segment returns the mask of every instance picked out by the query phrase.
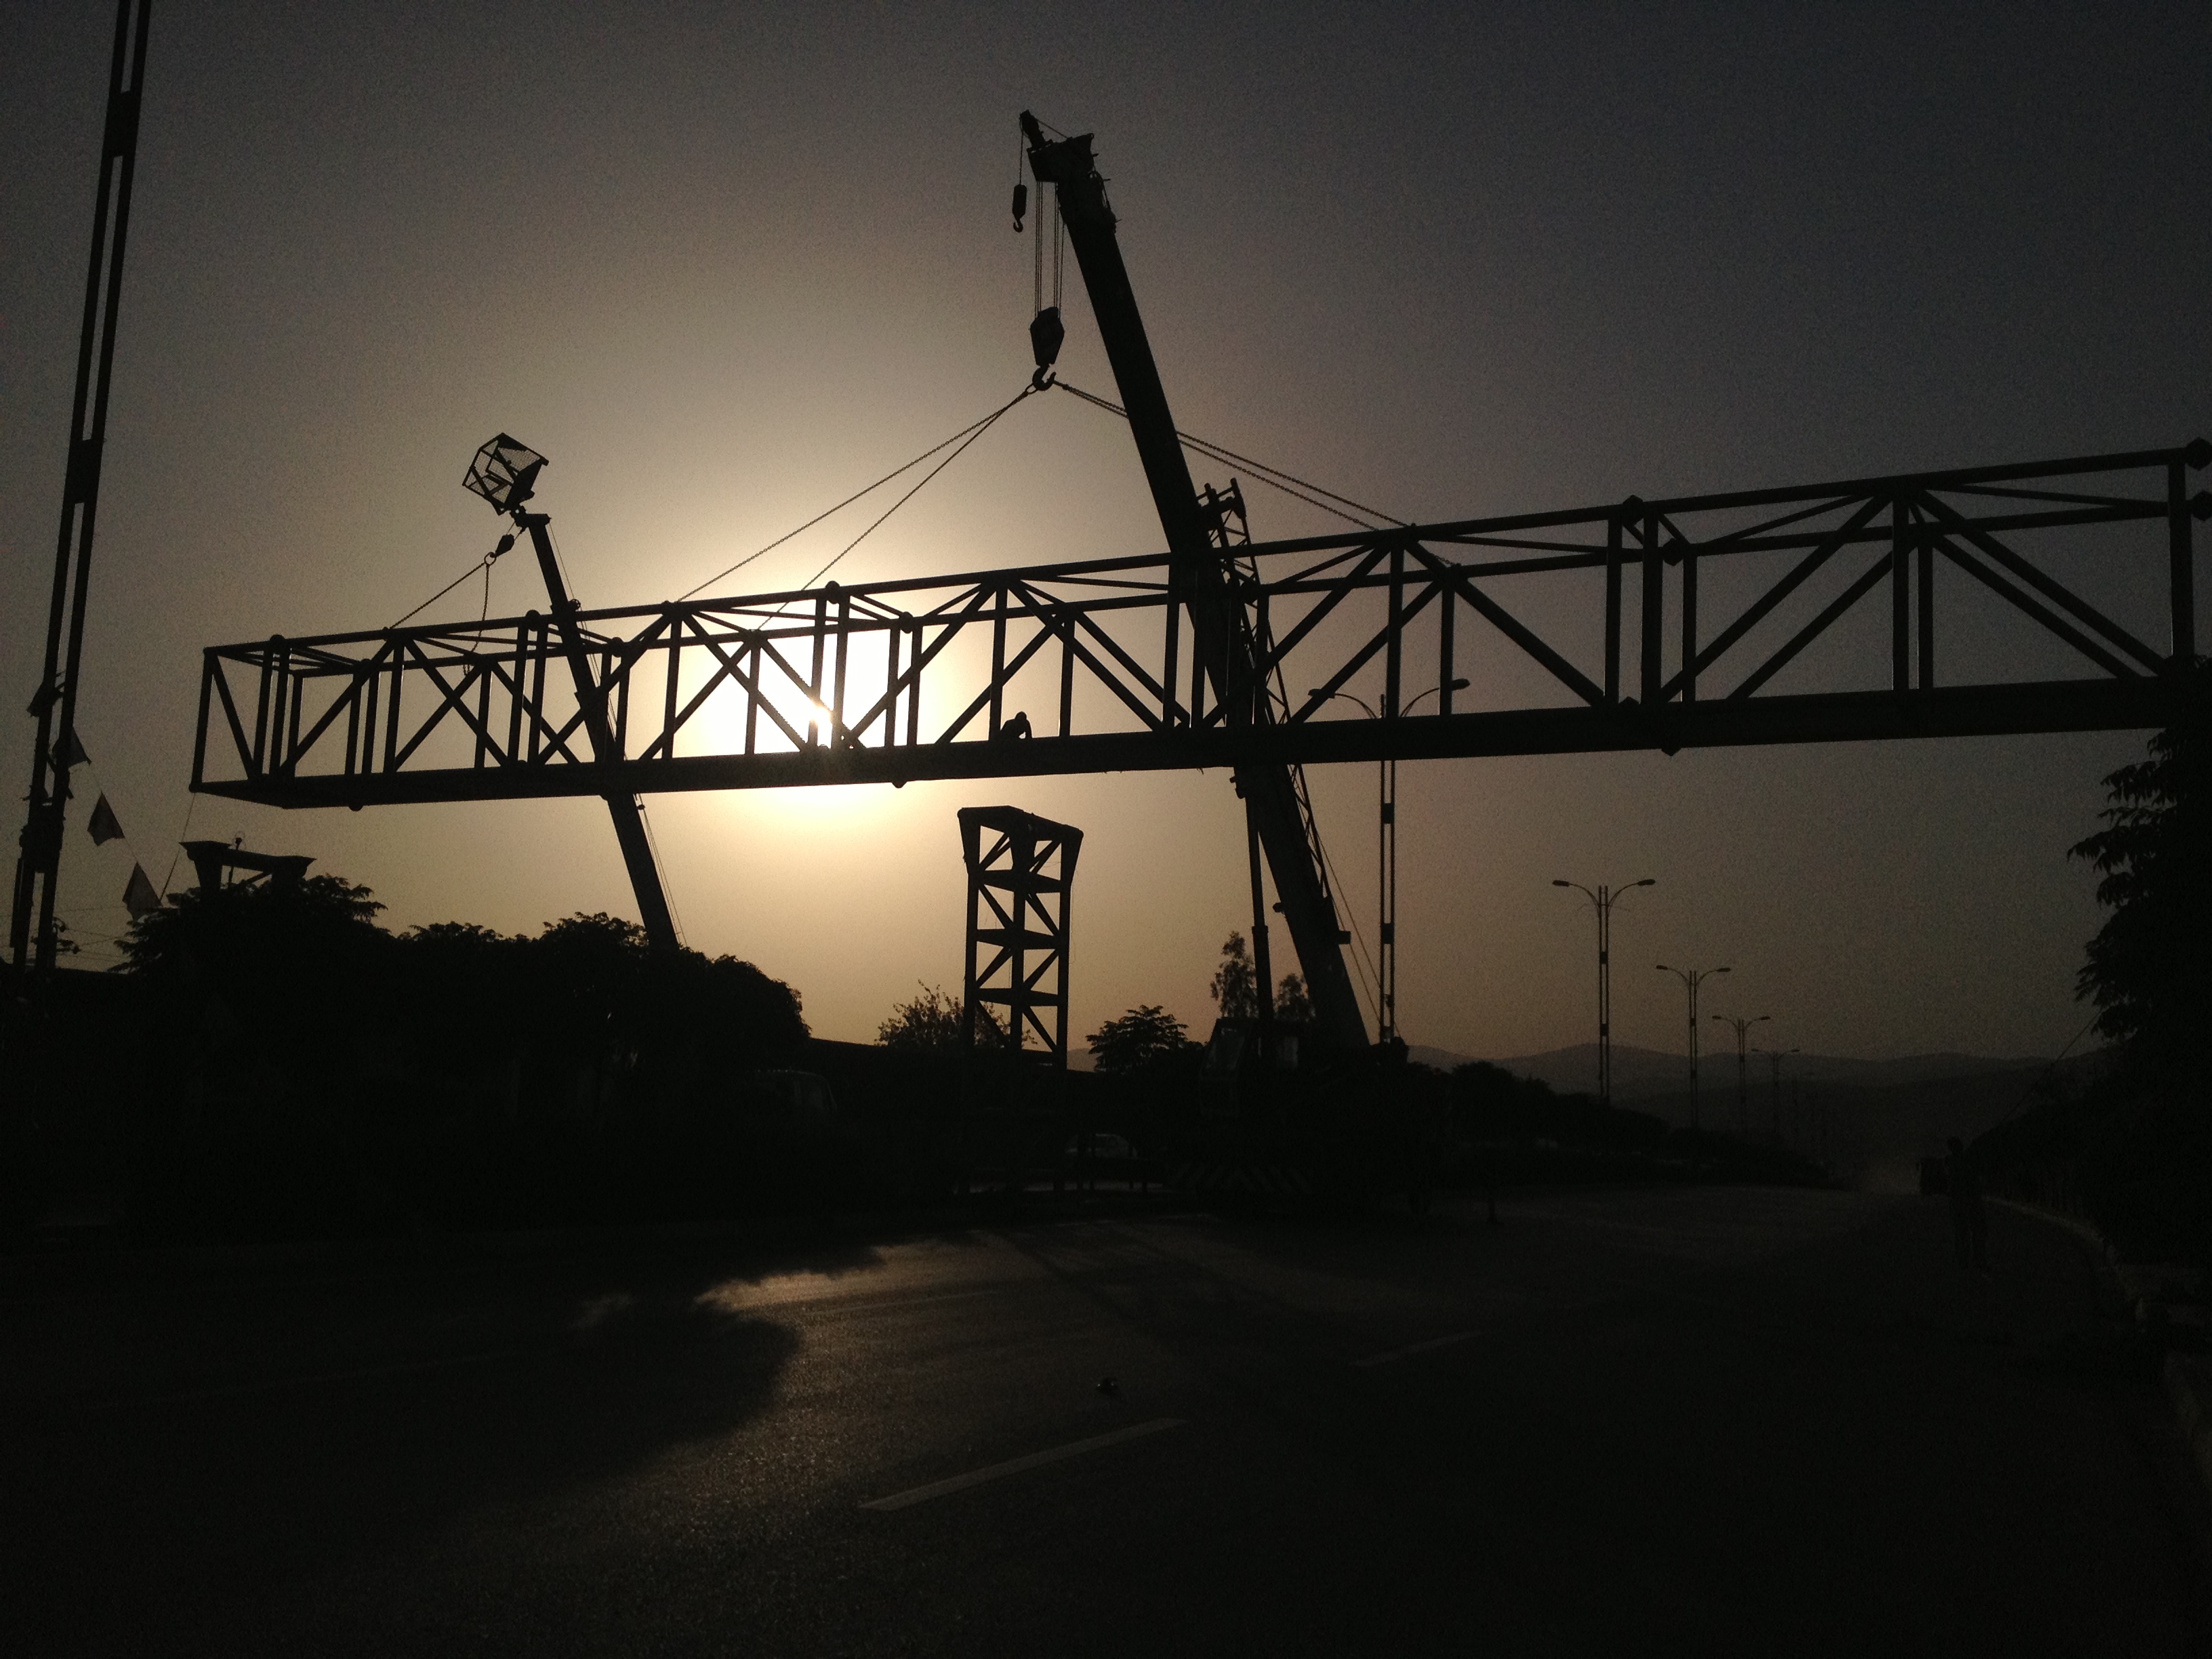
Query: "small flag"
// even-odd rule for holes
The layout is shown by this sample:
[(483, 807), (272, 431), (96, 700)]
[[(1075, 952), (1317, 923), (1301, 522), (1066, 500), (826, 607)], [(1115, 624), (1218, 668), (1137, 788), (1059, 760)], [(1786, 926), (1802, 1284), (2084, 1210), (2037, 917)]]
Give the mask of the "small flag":
[(141, 866), (134, 862), (132, 873), (122, 899), (134, 920), (159, 910), (161, 907), (161, 899)]
[(123, 838), (125, 833), (106, 797), (103, 793), (98, 798), (87, 825), (88, 832), (96, 845), (103, 845), (109, 841)]
[(88, 762), (88, 757), (73, 729), (64, 733), (56, 744), (54, 752), (54, 761), (58, 769), (65, 772), (77, 765)]

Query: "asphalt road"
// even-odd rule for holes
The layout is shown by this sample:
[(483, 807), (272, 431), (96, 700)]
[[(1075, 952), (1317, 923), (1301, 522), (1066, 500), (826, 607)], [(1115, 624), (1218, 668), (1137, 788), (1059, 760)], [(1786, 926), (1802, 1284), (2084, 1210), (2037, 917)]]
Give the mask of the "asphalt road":
[(1419, 1238), (1397, 1223), (1152, 1216), (775, 1244), (574, 1241), (296, 1261), (0, 1263), (0, 1650), (11, 1655), (1714, 1653), (2179, 1654), (2204, 1648), (2206, 1510), (2149, 1383), (2124, 1374), (2087, 1252), (2062, 1229), (2000, 1212), (1987, 1279), (1954, 1269), (1939, 1204), (1856, 1194), (1729, 1189), (1557, 1194), (1506, 1201), (1501, 1226), (1454, 1211)]

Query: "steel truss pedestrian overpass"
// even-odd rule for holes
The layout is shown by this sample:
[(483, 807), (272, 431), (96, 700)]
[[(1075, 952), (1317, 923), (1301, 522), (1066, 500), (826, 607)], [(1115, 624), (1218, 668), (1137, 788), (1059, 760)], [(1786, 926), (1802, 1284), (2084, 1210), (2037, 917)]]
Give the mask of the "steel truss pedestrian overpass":
[[(1299, 763), (2136, 728), (2164, 724), (2195, 649), (2192, 523), (2212, 514), (2212, 495), (2188, 486), (2212, 453), (2202, 439), (2184, 447), (1407, 526), (1235, 547), (1221, 556), (1257, 672), (1211, 701), (1169, 556), (1156, 554), (576, 613), (620, 758), (596, 757), (554, 618), (543, 615), (211, 647), (205, 650), (191, 786), (198, 792), (292, 808)], [(1354, 686), (1376, 698), (1368, 720), (1332, 694)]]

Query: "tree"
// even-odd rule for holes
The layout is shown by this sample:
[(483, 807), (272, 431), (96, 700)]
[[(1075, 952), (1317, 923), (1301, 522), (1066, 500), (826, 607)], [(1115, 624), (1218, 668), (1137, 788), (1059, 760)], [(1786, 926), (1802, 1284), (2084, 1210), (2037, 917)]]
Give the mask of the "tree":
[(2156, 1063), (2177, 1060), (2202, 1043), (2203, 1012), (2212, 1005), (2212, 976), (2207, 973), (2207, 941), (2212, 935), (2212, 836), (2208, 834), (2207, 788), (2212, 769), (2212, 672), (2200, 665), (2180, 719), (2150, 739), (2148, 759), (2119, 769), (2105, 779), (2110, 804), (2100, 816), (2106, 826), (2070, 849), (2101, 875), (2097, 897), (2113, 912), (2087, 947), (2076, 994), (2096, 1004), (2100, 1033)]
[(1302, 975), (1289, 973), (1281, 978), (1277, 989), (1275, 1000), (1275, 1016), (1285, 1021), (1310, 1022), (1314, 1017), (1311, 1001)]
[(337, 957), (350, 959), (389, 940), (373, 919), (383, 908), (368, 887), (323, 874), (286, 885), (270, 882), (181, 893), (161, 908), (134, 918), (123, 941), (125, 973), (157, 979), (168, 974), (236, 973), (284, 983)]
[(1151, 1069), (1196, 1047), (1188, 1041), (1184, 1024), (1157, 1006), (1142, 1006), (1108, 1022), (1086, 1039), (1098, 1072), (1108, 1073), (1129, 1073)]
[(1218, 1013), (1224, 1018), (1254, 1018), (1259, 1012), (1256, 974), (1243, 933), (1232, 930), (1221, 949), (1221, 963), (1211, 982), (1210, 992), (1217, 1004)]
[(268, 881), (185, 892), (133, 920), (125, 939), (123, 972), (138, 981), (159, 1034), (149, 1041), (179, 1054), (207, 1044), (225, 1063), (304, 1082), (351, 1085), (386, 1042), (385, 991), (393, 939), (374, 920), (382, 908), (368, 889), (332, 874), (287, 884)]
[[(960, 1052), (963, 1043), (963, 1000), (941, 989), (917, 981), (920, 994), (907, 1002), (895, 1006), (890, 1016), (879, 1024), (877, 1042), (882, 1046), (908, 1053), (950, 1054)], [(987, 1048), (1011, 1046), (1004, 1021), (988, 1006), (977, 1006), (978, 1046)]]

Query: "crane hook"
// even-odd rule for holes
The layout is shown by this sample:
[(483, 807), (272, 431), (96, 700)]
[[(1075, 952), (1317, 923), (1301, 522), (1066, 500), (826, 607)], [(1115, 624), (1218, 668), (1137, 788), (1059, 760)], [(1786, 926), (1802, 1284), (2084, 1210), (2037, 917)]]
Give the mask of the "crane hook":
[(1012, 210), (1014, 232), (1018, 234), (1024, 228), (1023, 222), (1028, 208), (1029, 190), (1026, 181), (1020, 181), (1013, 188)]
[(1054, 365), (1065, 338), (1066, 331), (1059, 307), (1055, 305), (1040, 309), (1029, 326), (1035, 362), (1039, 370), (1048, 369)]

